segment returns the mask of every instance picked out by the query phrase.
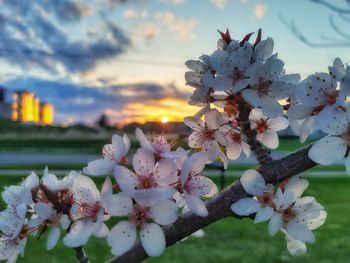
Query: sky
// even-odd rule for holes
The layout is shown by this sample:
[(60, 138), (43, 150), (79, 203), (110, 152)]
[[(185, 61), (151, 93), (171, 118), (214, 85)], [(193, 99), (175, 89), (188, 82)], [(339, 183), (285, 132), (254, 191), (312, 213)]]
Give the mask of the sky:
[[(233, 38), (240, 39), (246, 34), (262, 28), (264, 37), (272, 37), (275, 41), (275, 51), (284, 62), (287, 73), (299, 73), (304, 77), (312, 73), (326, 71), (334, 58), (339, 57), (345, 62), (350, 61), (350, 45), (341, 46), (344, 41), (335, 33), (329, 22), (331, 16), (341, 29), (349, 26), (332, 10), (311, 0), (131, 0), (0, 0), (1, 9), (0, 14), (0, 84), (11, 90), (24, 89), (34, 91), (40, 99), (55, 104), (55, 123), (60, 124), (80, 123), (93, 124), (103, 113), (107, 115), (112, 123), (123, 124), (133, 122), (160, 121), (162, 117), (166, 117), (171, 121), (181, 121), (184, 117), (195, 113), (198, 108), (187, 105), (187, 101), (193, 90), (185, 85), (184, 76), (186, 69), (184, 62), (189, 59), (196, 59), (203, 54), (211, 54), (216, 48), (216, 44), (219, 37), (217, 30), (229, 29)], [(313, 42), (324, 44), (332, 42), (338, 45), (329, 47), (310, 47), (298, 39), (286, 26), (282, 21), (293, 22), (297, 29)], [(343, 0), (330, 1), (340, 7), (348, 7)]]

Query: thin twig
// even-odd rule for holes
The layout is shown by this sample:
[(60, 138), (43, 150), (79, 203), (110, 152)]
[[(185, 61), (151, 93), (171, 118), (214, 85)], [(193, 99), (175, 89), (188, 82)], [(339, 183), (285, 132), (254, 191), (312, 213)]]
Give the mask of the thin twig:
[(80, 247), (72, 248), (74, 249), (76, 254), (76, 258), (78, 259), (79, 263), (88, 263), (90, 262), (88, 257), (85, 252), (82, 246)]

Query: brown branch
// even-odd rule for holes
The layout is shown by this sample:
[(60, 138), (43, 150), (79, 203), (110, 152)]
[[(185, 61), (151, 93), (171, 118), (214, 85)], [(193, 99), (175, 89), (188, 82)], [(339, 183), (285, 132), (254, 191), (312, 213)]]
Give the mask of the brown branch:
[[(233, 213), (230, 208), (233, 203), (243, 198), (248, 196), (241, 185), (240, 181), (237, 181), (222, 191), (206, 202), (206, 206), (210, 215), (204, 217), (200, 217), (190, 212), (186, 213), (183, 217), (178, 219), (173, 225), (163, 228), (166, 238), (167, 246), (170, 246), (181, 240), (185, 237), (190, 235), (196, 231), (222, 218), (231, 217), (241, 218)], [(262, 164), (262, 165), (256, 169), (261, 173), (267, 182), (275, 185), (288, 178), (304, 171), (316, 165), (317, 164), (308, 158), (308, 152), (311, 146), (309, 145), (296, 152), (289, 155), (281, 159)], [(132, 249), (121, 256), (110, 260), (109, 263), (136, 263), (141, 262), (149, 257), (144, 251), (141, 243), (137, 242)]]
[(82, 246), (80, 247), (72, 248), (75, 250), (76, 254), (76, 258), (78, 259), (79, 263), (88, 263), (90, 262), (88, 257), (85, 252)]
[(240, 126), (243, 134), (245, 134), (248, 140), (247, 142), (249, 145), (259, 163), (262, 164), (267, 163), (272, 161), (272, 158), (270, 156), (270, 150), (269, 150), (262, 146), (260, 142), (256, 140), (256, 131), (251, 129), (249, 118), (249, 115), (251, 110), (251, 106), (242, 99), (238, 104), (239, 108), (239, 114)]

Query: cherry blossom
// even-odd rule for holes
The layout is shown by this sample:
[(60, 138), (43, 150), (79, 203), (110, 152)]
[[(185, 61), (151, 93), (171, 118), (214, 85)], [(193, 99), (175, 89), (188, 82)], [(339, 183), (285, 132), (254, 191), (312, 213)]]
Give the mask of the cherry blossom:
[(333, 66), (330, 66), (329, 69), (330, 76), (337, 81), (340, 82), (340, 89), (343, 90), (346, 95), (349, 95), (350, 93), (350, 66), (348, 65), (345, 67), (343, 63), (340, 58), (336, 58), (334, 61)]
[(225, 138), (226, 136), (228, 142), (226, 146), (226, 153), (227, 157), (231, 160), (235, 160), (239, 158), (242, 152), (247, 156), (245, 157), (249, 157), (251, 152), (250, 146), (244, 141), (244, 135), (239, 129), (235, 128), (232, 127), (228, 125), (224, 125), (219, 129), (225, 134)]
[(271, 235), (274, 235), (281, 229), (287, 232), (288, 236), (304, 243), (312, 243), (316, 240), (312, 231), (313, 230), (321, 226), (325, 221), (327, 215), (322, 206), (312, 197), (301, 197), (302, 193), (304, 192), (308, 185), (307, 181), (296, 176), (291, 179), (286, 185), (283, 190), (278, 187), (274, 200), (276, 207), (275, 211), (269, 223), (269, 231)]
[(112, 144), (105, 145), (102, 151), (103, 159), (99, 159), (89, 162), (87, 167), (83, 168), (83, 172), (88, 175), (111, 175), (114, 169), (117, 165), (127, 165), (128, 163), (127, 154), (130, 148), (130, 141), (126, 134), (122, 137), (118, 135), (112, 135)]
[(156, 136), (150, 141), (145, 135), (140, 128), (136, 128), (135, 135), (139, 142), (140, 142), (141, 148), (146, 149), (155, 154), (156, 159), (167, 158), (176, 158), (183, 153), (176, 151), (172, 151), (171, 149), (171, 145), (167, 140), (165, 136), (159, 135), (161, 136)]
[(274, 205), (273, 201), (274, 193), (274, 187), (270, 184), (266, 184), (264, 179), (260, 173), (251, 169), (244, 172), (240, 179), (241, 184), (247, 193), (254, 197), (243, 198), (236, 202), (231, 206), (232, 211), (237, 214), (243, 216), (247, 216), (251, 214), (256, 213), (254, 223), (258, 223), (263, 222), (268, 220), (272, 217), (274, 210)]
[(25, 218), (27, 211), (26, 205), (23, 202), (16, 207), (8, 206), (4, 211), (0, 212), (0, 229), (1, 233), (0, 242), (0, 260), (7, 260), (8, 263), (16, 262), (17, 257), (19, 254), (24, 255), (24, 251), (27, 239), (28, 229)]
[(253, 66), (250, 73), (250, 87), (242, 91), (242, 95), (245, 100), (253, 106), (262, 108), (263, 114), (269, 117), (275, 118), (283, 114), (283, 108), (278, 101), (289, 97), (289, 96), (296, 87), (301, 77), (297, 74), (285, 75), (283, 68), (284, 64), (282, 60), (272, 57), (267, 59), (265, 63), (258, 63)]
[(122, 191), (133, 198), (142, 205), (146, 206), (162, 200), (170, 198), (174, 195), (175, 191), (172, 187), (177, 181), (177, 167), (175, 161), (168, 159), (162, 159), (158, 162), (155, 161), (154, 153), (144, 148), (139, 148), (133, 158), (133, 164), (134, 172), (123, 166), (117, 166), (114, 171), (114, 176)]
[(110, 196), (110, 201), (108, 202), (107, 209), (110, 214), (116, 216), (127, 216), (130, 221), (121, 221), (111, 229), (107, 237), (108, 244), (112, 247), (112, 253), (118, 256), (121, 255), (130, 250), (136, 241), (138, 229), (139, 231), (142, 244), (146, 252), (150, 256), (158, 256), (162, 254), (166, 246), (165, 236), (160, 225), (169, 225), (176, 221), (177, 217), (177, 207), (176, 203), (170, 200), (166, 200), (156, 203), (151, 206), (142, 206), (136, 202), (135, 204), (132, 199), (123, 193), (120, 193), (115, 195)]
[(200, 216), (207, 216), (208, 212), (206, 207), (204, 203), (201, 199), (201, 197), (210, 197), (217, 193), (218, 190), (214, 182), (210, 179), (202, 175), (201, 173), (204, 168), (208, 158), (207, 154), (203, 153), (195, 153), (183, 163), (183, 166), (181, 171), (180, 182), (182, 186), (180, 190), (183, 194), (184, 199), (186, 204), (190, 210)]
[(305, 80), (301, 82), (298, 90), (298, 94), (295, 95), (289, 108), (288, 116), (293, 119), (304, 119), (311, 115), (315, 115), (312, 126), (314, 130), (322, 129), (332, 120), (335, 115), (341, 108), (345, 101), (345, 95), (344, 91), (338, 88), (338, 83), (327, 73), (317, 73), (310, 76)]
[(78, 247), (84, 245), (92, 234), (98, 237), (105, 237), (109, 230), (103, 222), (105, 220), (104, 209), (102, 205), (104, 201), (103, 199), (107, 194), (111, 194), (112, 191), (109, 179), (107, 179), (101, 193), (99, 191), (94, 183), (90, 178), (80, 174), (74, 181), (72, 189), (73, 193), (74, 201), (69, 215), (73, 218), (74, 222), (70, 229), (68, 234), (64, 238), (63, 243), (70, 247)]
[(257, 134), (256, 136), (257, 140), (267, 147), (271, 149), (277, 148), (279, 143), (277, 131), (279, 131), (287, 128), (289, 124), (287, 119), (281, 116), (274, 118), (269, 118), (263, 114), (261, 109), (255, 108), (250, 111), (249, 119), (251, 124), (251, 129), (256, 130)]
[[(338, 112), (335, 116), (332, 122), (322, 130), (330, 135), (321, 139), (314, 144), (311, 148), (309, 152), (309, 158), (318, 163), (324, 165), (328, 165), (341, 160), (345, 157), (347, 151), (350, 144), (350, 114), (349, 109), (345, 112)], [(346, 156), (345, 163), (347, 172), (350, 172), (350, 158)]]

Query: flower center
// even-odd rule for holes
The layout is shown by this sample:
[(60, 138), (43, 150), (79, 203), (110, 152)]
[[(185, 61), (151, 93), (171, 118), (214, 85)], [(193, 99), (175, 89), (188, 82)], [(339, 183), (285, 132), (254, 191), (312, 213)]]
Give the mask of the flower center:
[(58, 197), (58, 201), (61, 203), (66, 204), (70, 206), (72, 205), (74, 201), (73, 192), (68, 189), (65, 189), (58, 191), (57, 195)]
[(233, 72), (232, 79), (233, 77), (233, 85), (240, 80), (246, 79), (245, 78), (244, 73), (241, 71), (237, 69), (236, 68)]
[(167, 152), (171, 150), (171, 146), (170, 145), (167, 141), (167, 139), (163, 136), (157, 136), (153, 139), (152, 144), (152, 145), (156, 151), (156, 152), (161, 153)]
[(295, 217), (295, 212), (293, 210), (293, 206), (288, 207), (287, 209), (283, 210), (282, 215), (283, 218), (285, 222), (287, 222), (291, 219)]
[(257, 84), (256, 88), (258, 92), (262, 95), (267, 95), (269, 88), (272, 83), (271, 80), (266, 81), (264, 80), (259, 80), (261, 81)]
[(148, 212), (146, 209), (141, 207), (137, 205), (135, 205), (131, 214), (130, 215), (130, 221), (136, 226), (141, 226), (145, 223), (150, 219)]
[(129, 161), (127, 157), (125, 156), (124, 156), (120, 159), (119, 164), (123, 166), (124, 166), (128, 165)]
[(266, 120), (260, 120), (256, 122), (256, 131), (259, 133), (264, 133), (268, 128), (268, 126)]
[(141, 189), (148, 189), (154, 187), (156, 184), (154, 179), (152, 175), (147, 176), (143, 176), (139, 175), (138, 178), (138, 188)]
[(88, 203), (80, 202), (79, 205), (80, 205), (79, 209), (79, 213), (80, 213), (85, 217), (91, 218), (95, 220), (97, 219), (97, 215), (100, 210), (102, 207), (100, 203), (100, 202), (97, 201), (93, 203)]
[(236, 103), (227, 102), (224, 108), (224, 111), (227, 113), (228, 117), (232, 117), (238, 114), (238, 104)]
[(332, 105), (336, 103), (338, 95), (339, 95), (339, 91), (328, 91), (324, 89), (322, 89), (323, 94), (324, 93), (326, 100), (329, 105)]
[(202, 134), (205, 141), (209, 141), (214, 140), (214, 131), (211, 130), (207, 128), (203, 129), (203, 130)]
[(273, 195), (269, 193), (266, 193), (260, 196), (257, 196), (257, 198), (262, 207), (265, 207), (269, 205), (269, 206), (273, 207), (274, 205), (273, 199)]
[(242, 142), (241, 141), (241, 134), (236, 132), (231, 132), (230, 137), (231, 135), (232, 140), (238, 143)]

